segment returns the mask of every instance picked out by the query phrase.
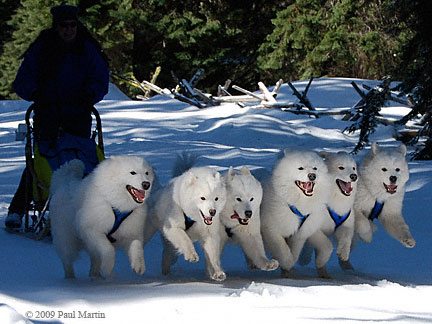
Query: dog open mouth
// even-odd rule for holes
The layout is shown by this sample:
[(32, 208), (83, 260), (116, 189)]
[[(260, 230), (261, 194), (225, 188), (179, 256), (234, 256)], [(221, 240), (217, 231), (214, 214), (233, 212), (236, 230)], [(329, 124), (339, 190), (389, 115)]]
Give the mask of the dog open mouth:
[(348, 196), (350, 196), (353, 190), (351, 183), (352, 182), (346, 182), (340, 179), (337, 179), (336, 182), (339, 188), (343, 195)]
[(302, 191), (306, 196), (312, 196), (313, 194), (314, 187), (315, 183), (311, 181), (305, 182), (301, 182), (303, 181), (296, 180), (295, 183)]
[(383, 184), (385, 188), (388, 193), (392, 194), (396, 193), (397, 189), (397, 185), (391, 184), (392, 185), (388, 185), (384, 183)]
[(129, 193), (134, 200), (136, 202), (140, 204), (144, 202), (145, 196), (145, 190), (139, 190), (134, 187), (130, 185), (127, 185), (126, 188)]
[(234, 213), (231, 217), (231, 219), (237, 219), (239, 223), (239, 224), (244, 225), (248, 225), (249, 220), (248, 218), (244, 219), (240, 217), (236, 211), (234, 211)]
[(201, 210), (200, 209), (200, 213), (203, 218), (205, 224), (207, 225), (211, 225), (212, 223), (212, 217), (208, 217), (203, 214)]

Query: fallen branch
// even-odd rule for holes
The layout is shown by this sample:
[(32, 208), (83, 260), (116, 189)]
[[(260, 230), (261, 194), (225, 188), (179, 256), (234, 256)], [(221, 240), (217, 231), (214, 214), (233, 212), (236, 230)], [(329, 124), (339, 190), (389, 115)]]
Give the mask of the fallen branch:
[(314, 111), (315, 109), (313, 105), (312, 105), (310, 101), (307, 97), (307, 93), (312, 82), (313, 78), (312, 77), (309, 81), (309, 82), (304, 91), (300, 94), (291, 82), (288, 82), (288, 84), (293, 91), (293, 94), (298, 98), (300, 102), (310, 110)]

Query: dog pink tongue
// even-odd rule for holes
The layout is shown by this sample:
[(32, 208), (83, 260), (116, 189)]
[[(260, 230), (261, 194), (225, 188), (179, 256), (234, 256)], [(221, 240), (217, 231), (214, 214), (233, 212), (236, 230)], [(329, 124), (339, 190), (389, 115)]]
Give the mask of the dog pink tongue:
[(234, 219), (239, 219), (240, 218), (238, 214), (236, 213), (235, 213), (229, 218)]
[(353, 191), (353, 189), (350, 182), (342, 182), (343, 187), (346, 193), (349, 194)]
[(144, 201), (145, 197), (145, 190), (134, 190), (134, 193), (136, 197), (139, 201)]
[(395, 193), (397, 188), (397, 185), (386, 185), (386, 188), (389, 193)]
[(306, 192), (311, 193), (313, 192), (313, 183), (311, 182), (306, 182), (304, 183), (304, 187), (306, 191)]

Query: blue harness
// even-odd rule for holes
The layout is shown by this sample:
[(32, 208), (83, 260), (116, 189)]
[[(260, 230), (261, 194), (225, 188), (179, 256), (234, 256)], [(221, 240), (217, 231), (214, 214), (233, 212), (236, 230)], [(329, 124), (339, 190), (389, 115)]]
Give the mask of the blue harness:
[(299, 229), (302, 225), (303, 225), (309, 215), (310, 214), (304, 215), (293, 205), (289, 205), (290, 210), (299, 217), (300, 221)]
[(116, 239), (115, 239), (111, 236), (116, 232), (122, 223), (133, 211), (134, 210), (127, 212), (123, 212), (123, 213), (118, 210), (114, 208), (112, 208), (115, 217), (115, 221), (113, 226), (110, 232), (106, 235), (109, 241), (112, 243), (116, 242)]
[(185, 224), (185, 229), (186, 231), (193, 226), (196, 221), (193, 220), (184, 213), (183, 212), (184, 216)]
[(373, 221), (378, 218), (380, 214), (382, 211), (384, 204), (384, 202), (380, 202), (376, 201), (374, 206), (370, 214), (369, 215), (368, 219), (372, 221)]
[(332, 218), (335, 224), (335, 228), (337, 228), (345, 222), (348, 218), (350, 216), (351, 210), (350, 210), (344, 215), (342, 215), (342, 216), (333, 211), (331, 208), (327, 207), (330, 217)]

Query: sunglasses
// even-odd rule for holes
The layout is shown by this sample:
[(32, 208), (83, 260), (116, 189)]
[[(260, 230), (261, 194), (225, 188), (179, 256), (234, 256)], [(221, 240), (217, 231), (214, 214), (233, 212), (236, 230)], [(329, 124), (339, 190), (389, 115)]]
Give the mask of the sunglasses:
[(77, 26), (77, 22), (71, 22), (67, 23), (65, 22), (61, 22), (57, 24), (62, 28), (66, 29), (67, 28), (76, 28)]

